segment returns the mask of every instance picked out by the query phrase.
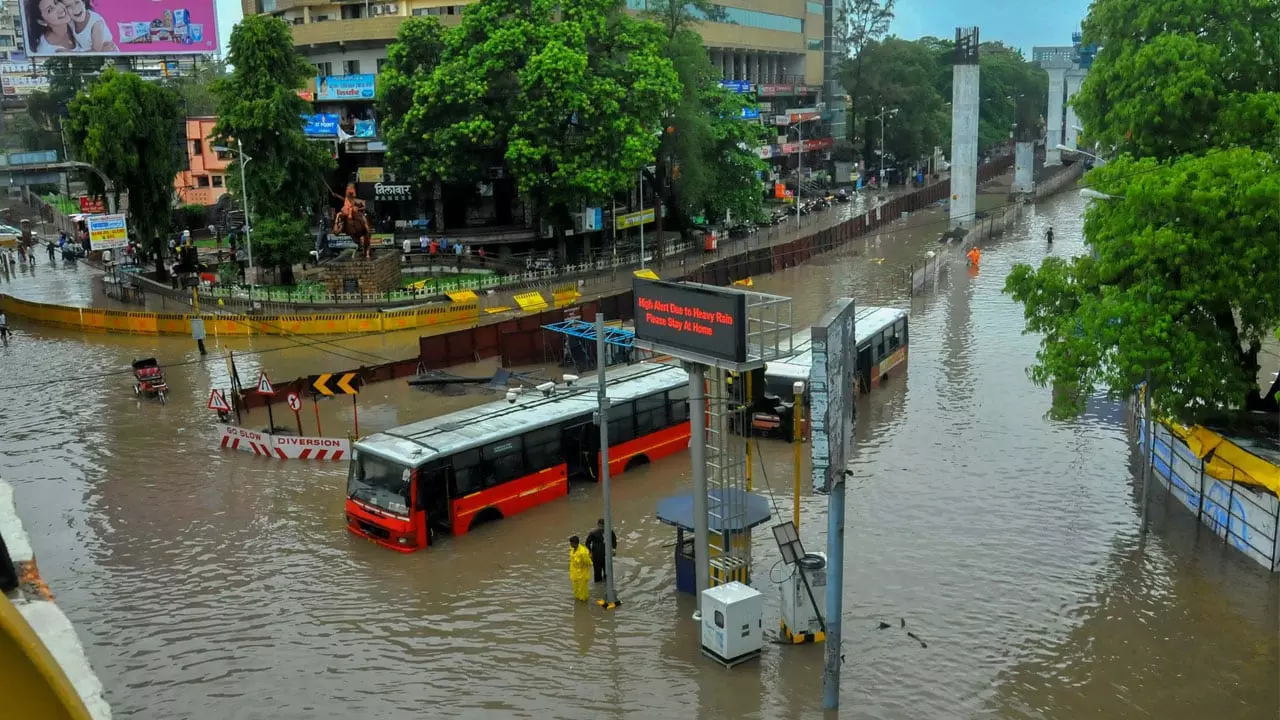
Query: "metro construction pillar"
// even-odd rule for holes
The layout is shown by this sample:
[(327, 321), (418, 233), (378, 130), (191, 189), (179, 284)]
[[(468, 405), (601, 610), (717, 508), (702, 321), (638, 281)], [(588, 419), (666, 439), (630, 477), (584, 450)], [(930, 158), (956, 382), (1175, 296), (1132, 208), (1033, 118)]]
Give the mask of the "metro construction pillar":
[(951, 179), (950, 228), (973, 225), (976, 209), (979, 106), (979, 82), (980, 74), (978, 53), (979, 35), (977, 27), (957, 28), (953, 72), (953, 104)]
[(1015, 145), (1015, 172), (1013, 184), (1011, 190), (1015, 193), (1031, 193), (1034, 189), (1034, 164), (1035, 160), (1034, 143), (1030, 141), (1018, 141)]
[[(1079, 130), (1074, 129), (1081, 124), (1074, 109), (1069, 103), (1066, 107), (1065, 130), (1065, 139), (1063, 144), (1072, 149), (1076, 149), (1078, 145)], [(1085, 75), (1083, 70), (1070, 70), (1065, 75), (1065, 94), (1068, 104), (1079, 91)]]
[(1061, 153), (1055, 147), (1062, 142), (1062, 131), (1064, 108), (1064, 85), (1066, 69), (1052, 67), (1047, 69), (1049, 77), (1048, 102), (1046, 121), (1046, 136), (1045, 147), (1046, 151), (1045, 166), (1061, 165)]

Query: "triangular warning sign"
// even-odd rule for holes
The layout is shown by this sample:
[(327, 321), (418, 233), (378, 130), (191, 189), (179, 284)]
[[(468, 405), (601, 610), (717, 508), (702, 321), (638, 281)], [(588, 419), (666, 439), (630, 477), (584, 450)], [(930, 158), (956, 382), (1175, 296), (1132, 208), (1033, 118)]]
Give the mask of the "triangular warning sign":
[(264, 372), (260, 372), (260, 375), (257, 386), (257, 393), (264, 395), (275, 395), (275, 392), (267, 377)]
[(223, 393), (216, 389), (212, 389), (207, 407), (212, 410), (226, 412), (230, 412), (231, 409)]

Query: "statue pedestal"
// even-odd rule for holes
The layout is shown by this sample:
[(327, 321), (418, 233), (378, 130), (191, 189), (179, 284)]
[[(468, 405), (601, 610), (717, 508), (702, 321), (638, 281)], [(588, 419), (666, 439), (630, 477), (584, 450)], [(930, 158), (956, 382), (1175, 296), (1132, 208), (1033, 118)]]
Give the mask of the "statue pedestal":
[(367, 294), (379, 294), (401, 289), (400, 254), (392, 251), (375, 252), (373, 258), (368, 260), (347, 251), (336, 257), (319, 265), (320, 279), (330, 293)]

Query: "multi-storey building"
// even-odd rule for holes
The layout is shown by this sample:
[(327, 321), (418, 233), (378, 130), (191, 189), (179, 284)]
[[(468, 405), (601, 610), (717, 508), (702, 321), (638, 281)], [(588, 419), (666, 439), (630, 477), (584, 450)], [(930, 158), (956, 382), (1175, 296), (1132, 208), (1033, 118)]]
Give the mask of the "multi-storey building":
[[(478, 225), (516, 226), (529, 217), (512, 195), (501, 168), (491, 168), (490, 182), (460, 192), (458, 197), (424, 199), (424, 188), (410, 188), (382, 172), (384, 147), (373, 108), (376, 80), (401, 23), (411, 16), (431, 16), (446, 26), (459, 24), (465, 4), (455, 0), (392, 0), (333, 2), (317, 0), (241, 0), (245, 14), (270, 14), (291, 23), (295, 46), (316, 69), (316, 79), (300, 94), (314, 102), (314, 115), (305, 130), (314, 139), (333, 143), (341, 182), (356, 182), (358, 194), (370, 201), (379, 223), (407, 228), (425, 225), (451, 234)], [(838, 51), (832, 50), (832, 8), (839, 0), (724, 0), (718, 22), (700, 22), (696, 28), (705, 41), (713, 67), (719, 68), (727, 86), (756, 98), (760, 105), (759, 115), (749, 111), (746, 120), (776, 127), (776, 142), (760, 149), (761, 157), (772, 159), (775, 179), (783, 179), (802, 163), (806, 170), (824, 165), (833, 144), (832, 137), (842, 135), (841, 114), (828, 112), (823, 97), (828, 96)], [(644, 12), (648, 0), (626, 0), (629, 11)], [(523, 233), (504, 233), (513, 243), (527, 240)]]

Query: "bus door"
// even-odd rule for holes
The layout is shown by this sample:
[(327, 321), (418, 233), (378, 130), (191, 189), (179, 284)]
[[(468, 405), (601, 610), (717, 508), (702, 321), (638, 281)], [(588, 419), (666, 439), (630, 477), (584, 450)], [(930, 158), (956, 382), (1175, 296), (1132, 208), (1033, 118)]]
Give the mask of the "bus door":
[(874, 369), (873, 364), (871, 343), (869, 342), (857, 348), (857, 377), (859, 390), (863, 393), (867, 393), (871, 390), (872, 373)]
[(562, 427), (561, 441), (563, 454), (566, 464), (568, 477), (585, 477), (596, 479), (595, 459), (599, 446), (599, 432), (597, 427), (592, 421), (591, 416), (577, 417), (565, 423)]
[(453, 478), (453, 468), (449, 459), (439, 459), (429, 462), (418, 470), (418, 491), (419, 509), (426, 511), (428, 528), (433, 531), (452, 532), (450, 505), (450, 489)]

